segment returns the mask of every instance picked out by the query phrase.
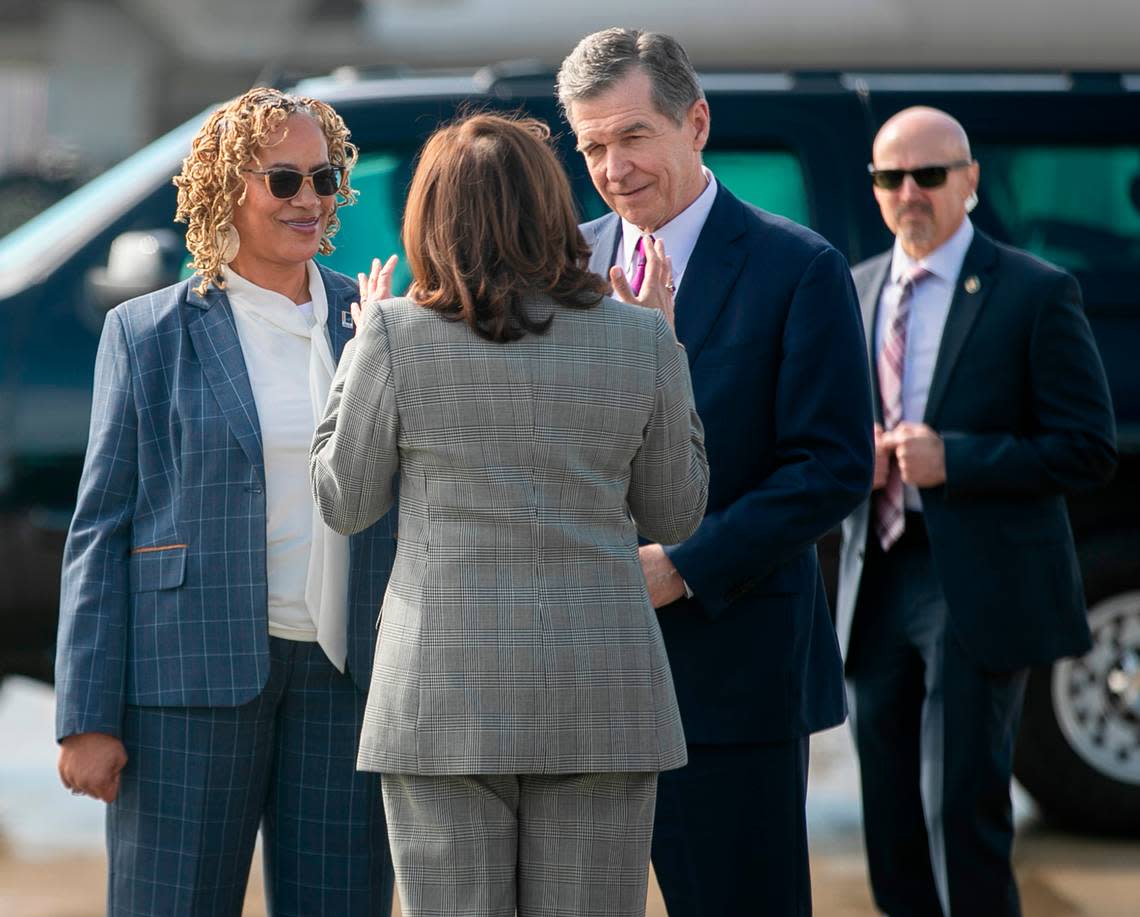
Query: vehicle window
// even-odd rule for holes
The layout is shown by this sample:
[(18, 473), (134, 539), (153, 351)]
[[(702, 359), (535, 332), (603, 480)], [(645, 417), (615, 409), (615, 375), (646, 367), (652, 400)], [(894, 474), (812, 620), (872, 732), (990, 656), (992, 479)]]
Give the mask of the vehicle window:
[[(783, 150), (706, 150), (703, 156), (704, 162), (722, 184), (743, 200), (765, 210), (784, 216), (804, 225), (811, 225), (807, 191), (802, 167), (796, 154)], [(605, 214), (608, 208), (592, 188), (584, 202), (584, 218), (589, 221)]]
[(801, 165), (797, 156), (790, 151), (707, 151), (704, 155), (704, 162), (720, 181), (739, 198), (765, 210), (778, 214), (806, 226), (811, 225), (806, 186)]
[[(170, 181), (188, 152), (193, 138), (208, 113), (203, 113), (145, 147), (0, 239), (0, 298), (46, 276), (70, 258), (94, 237), (134, 209), (161, 188), (171, 189)], [(130, 228), (146, 229), (172, 225), (173, 208), (148, 224)]]
[(1124, 146), (1104, 146), (984, 145), (973, 151), (981, 165), (980, 194), (1002, 227), (1004, 237), (1013, 244), (1075, 272), (1140, 272), (1140, 148)]
[(354, 278), (358, 272), (367, 270), (373, 257), (385, 259), (392, 253), (400, 254), (400, 264), (394, 279), (393, 290), (403, 293), (411, 279), (400, 243), (401, 222), (407, 185), (410, 179), (409, 162), (411, 153), (385, 152), (362, 153), (352, 173), (352, 186), (360, 192), (356, 205), (338, 210), (341, 226), (333, 241), (336, 250), (330, 256), (319, 256), (320, 262)]

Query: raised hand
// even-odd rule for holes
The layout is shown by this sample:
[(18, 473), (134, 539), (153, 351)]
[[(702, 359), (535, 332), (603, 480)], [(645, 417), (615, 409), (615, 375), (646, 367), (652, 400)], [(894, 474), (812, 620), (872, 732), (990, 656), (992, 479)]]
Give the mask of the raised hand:
[(627, 303), (658, 309), (663, 313), (670, 327), (674, 327), (674, 293), (673, 272), (671, 260), (666, 254), (664, 244), (661, 240), (655, 239), (643, 248), (646, 256), (646, 267), (643, 282), (639, 291), (635, 296), (622, 268), (616, 265), (610, 269), (610, 280), (613, 287), (615, 297)]
[(382, 264), (379, 258), (373, 259), (370, 271), (367, 275), (361, 272), (357, 276), (359, 289), (360, 301), (352, 303), (350, 309), (356, 328), (355, 334), (360, 336), (367, 320), (368, 306), (391, 297), (392, 277), (398, 262), (398, 256), (393, 254)]

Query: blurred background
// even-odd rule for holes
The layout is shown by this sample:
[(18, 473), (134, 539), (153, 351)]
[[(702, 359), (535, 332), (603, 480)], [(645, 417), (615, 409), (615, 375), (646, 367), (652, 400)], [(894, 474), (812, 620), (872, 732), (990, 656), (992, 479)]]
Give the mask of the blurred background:
[[(351, 107), (356, 87), (380, 72), (426, 92), (526, 94), (540, 87), (582, 34), (613, 24), (647, 27), (677, 35), (702, 71), (765, 72), (720, 85), (732, 92), (798, 89), (787, 126), (808, 120), (821, 153), (804, 159), (803, 213), (853, 260), (886, 246), (862, 171), (866, 149), (841, 148), (839, 138), (866, 134), (880, 118), (867, 87), (914, 102), (1025, 90), (1022, 120), (975, 105), (967, 128), (994, 135), (979, 220), (989, 231), (1031, 248), (1011, 214), (1028, 188), (1068, 189), (1070, 199), (1028, 214), (1037, 233), (1051, 230), (1049, 255), (1078, 273), (1090, 302), (1121, 417), (1140, 417), (1140, 110), (1140, 4), (1135, 0), (717, 0), (702, 4), (639, 0), (580, 0), (548, 6), (519, 0), (0, 0), (0, 521), (0, 656), (0, 915), (82, 917), (103, 913), (102, 806), (66, 795), (55, 777), (50, 667), (54, 611), (39, 611), (52, 600), (86, 427), (91, 357), (104, 302), (70, 330), (78, 304), (55, 318), (39, 311), (49, 271), (31, 264), (32, 235), (4, 237), (52, 204), (207, 109), (258, 82), (289, 86), (302, 77), (324, 74)], [(1098, 834), (1108, 815), (1140, 811), (1140, 558), (1137, 546), (1140, 489), (1125, 475), (1126, 490), (1113, 495), (1114, 529), (1081, 556), (1103, 615), (1102, 670), (1079, 665), (1038, 678), (1050, 727), (1057, 733), (1052, 703), (1074, 684), (1068, 736), (1113, 783), (1100, 797), (1073, 786), (1071, 808), (1092, 813), (1079, 833), (1059, 829), (1019, 787), (1014, 795), (1019, 834), (1015, 860), (1027, 915), (1134, 915), (1140, 912), (1140, 843), (1135, 830)], [(817, 914), (872, 915), (862, 856), (857, 773), (846, 727), (814, 739), (809, 804)], [(388, 124), (361, 139), (401, 135), (400, 159), (377, 145), (360, 178), (389, 183), (397, 206), (416, 137), (431, 126)], [(99, 299), (85, 275), (107, 264), (110, 241), (142, 226), (117, 217), (95, 228), (103, 242), (85, 246), (69, 291)], [(748, 107), (713, 103), (714, 134), (741, 145)], [(95, 184), (52, 224), (67, 248), (63, 224), (80, 224), (104, 204)], [(1055, 168), (1037, 145), (1020, 159), (1005, 146), (1012, 123), (1017, 139), (1062, 150)], [(1087, 717), (1104, 700), (1095, 689), (1122, 671), (1118, 707)], [(715, 166), (742, 183), (762, 159), (738, 157)], [(1111, 278), (1080, 254), (1088, 247), (1128, 267)], [(1068, 183), (1075, 171), (1115, 178), (1094, 193)], [(860, 98), (842, 118), (828, 119), (828, 94)], [(1073, 752), (1038, 754), (1038, 769), (1065, 771)], [(466, 73), (462, 84), (416, 83), (427, 70)], [(1067, 248), (1041, 218), (1064, 211)], [(158, 182), (168, 186), (170, 151), (157, 142)], [(1008, 171), (1010, 211), (1000, 211), (999, 170)], [(256, 874), (246, 913), (265, 913)], [(1109, 517), (1104, 501), (1082, 513), (1088, 526)], [(48, 378), (30, 399), (20, 389), (36, 371)], [(1122, 445), (1135, 457), (1140, 439), (1122, 425)], [(16, 450), (34, 440), (47, 445), (27, 461)], [(1043, 91), (1080, 95), (1055, 108)], [(479, 68), (510, 59), (513, 64), (473, 78)], [(51, 352), (30, 349), (48, 328)], [(1106, 159), (1082, 143), (1094, 139), (1112, 154)], [(788, 186), (787, 162), (783, 170), (767, 189)], [(665, 914), (652, 891), (650, 915)], [(848, 74), (888, 71), (876, 80)], [(1035, 168), (1015, 182), (1023, 161)], [(383, 248), (397, 227), (385, 224)], [(1074, 219), (1079, 204), (1095, 212)]]
[(474, 67), (509, 58), (531, 58), (553, 69), (581, 35), (610, 24), (646, 25), (681, 37), (698, 68), (847, 69), (894, 67), (942, 68), (1137, 69), (1138, 16), (1136, 0), (1024, 0), (935, 2), (931, 0), (719, 0), (701, 5), (672, 0), (629, 0), (618, 7), (608, 0), (537, 4), (530, 0), (29, 0), (0, 0), (0, 173), (3, 219), (0, 236), (54, 196), (99, 172), (211, 104), (242, 92), (257, 80), (272, 82), (343, 67)]

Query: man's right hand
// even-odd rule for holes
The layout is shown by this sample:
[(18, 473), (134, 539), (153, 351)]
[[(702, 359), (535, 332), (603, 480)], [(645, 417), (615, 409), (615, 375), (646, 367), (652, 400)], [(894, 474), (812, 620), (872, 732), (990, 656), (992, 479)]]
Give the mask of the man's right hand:
[(62, 740), (58, 764), (59, 775), (64, 786), (76, 794), (87, 795), (110, 804), (116, 799), (119, 791), (121, 773), (128, 760), (126, 751), (120, 739), (105, 733), (90, 732), (68, 736)]
[(882, 488), (886, 485), (889, 473), (889, 469), (893, 448), (887, 444), (883, 427), (879, 423), (874, 423), (874, 440), (875, 458), (872, 491)]

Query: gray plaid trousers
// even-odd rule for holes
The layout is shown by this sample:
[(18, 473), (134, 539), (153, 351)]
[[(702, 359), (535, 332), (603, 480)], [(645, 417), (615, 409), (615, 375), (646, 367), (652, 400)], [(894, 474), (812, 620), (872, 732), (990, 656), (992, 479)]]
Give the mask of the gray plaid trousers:
[(515, 917), (593, 917), (644, 917), (657, 775), (652, 773), (611, 773), (607, 774), (436, 776), (384, 774), (382, 780), (387, 823), (403, 914), (407, 917)]

